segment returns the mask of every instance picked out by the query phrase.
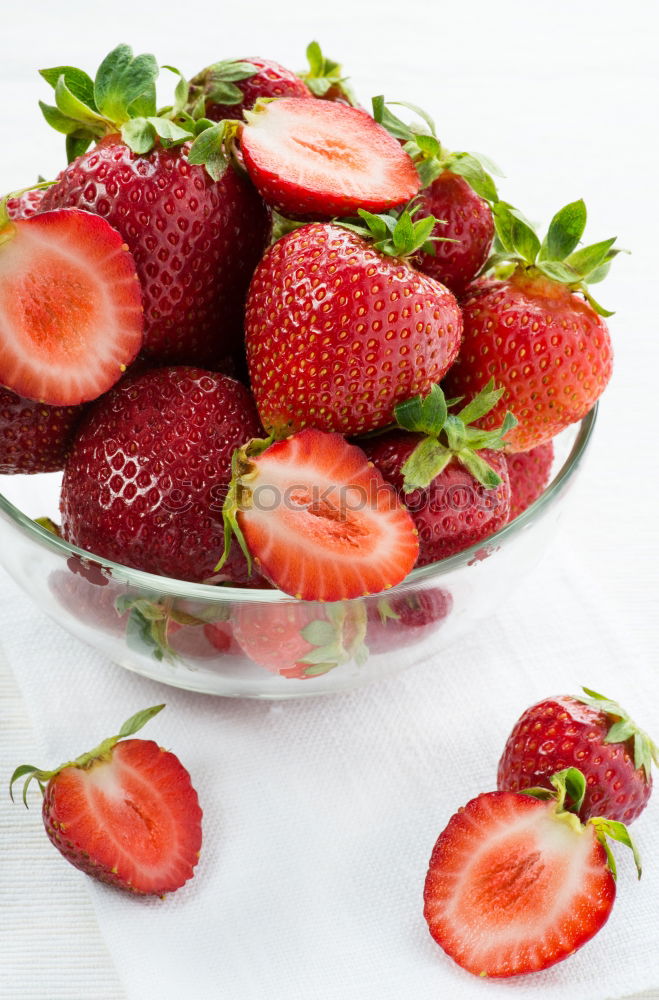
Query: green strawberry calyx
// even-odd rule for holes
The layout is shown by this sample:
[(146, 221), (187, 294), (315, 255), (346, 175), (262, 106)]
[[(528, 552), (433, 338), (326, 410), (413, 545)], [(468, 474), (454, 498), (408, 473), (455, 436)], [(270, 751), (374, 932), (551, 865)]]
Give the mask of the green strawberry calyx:
[[(476, 193), (491, 205), (498, 203), (498, 193), (492, 174), (501, 175), (501, 171), (489, 158), (475, 152), (450, 152), (442, 146), (437, 136), (434, 120), (422, 109), (415, 105), (405, 102), (386, 102), (383, 95), (372, 98), (373, 118), (392, 135), (404, 143), (404, 148), (413, 160), (422, 182), (422, 187), (427, 187), (446, 170), (463, 177)], [(422, 124), (407, 124), (391, 111), (391, 105), (408, 108), (421, 120)]]
[(449, 412), (463, 400), (447, 400), (440, 386), (435, 384), (425, 397), (416, 396), (398, 405), (394, 411), (398, 428), (424, 436), (401, 468), (404, 478), (403, 488), (406, 493), (427, 487), (446, 467), (453, 459), (457, 459), (477, 481), (487, 488), (497, 488), (501, 483), (501, 478), (487, 461), (478, 453), (482, 450), (501, 450), (506, 446), (505, 436), (518, 422), (511, 412), (507, 412), (501, 427), (488, 431), (472, 425), (484, 416), (501, 400), (504, 388), (496, 389), (492, 378), (477, 395), (457, 412)]
[(235, 59), (220, 61), (212, 64), (190, 79), (184, 107), (186, 112), (195, 120), (205, 118), (207, 104), (217, 104), (231, 106), (239, 105), (243, 99), (243, 91), (235, 84), (251, 78), (259, 72), (259, 68), (248, 61)]
[(298, 75), (317, 98), (325, 98), (328, 94), (341, 96), (350, 106), (358, 106), (359, 103), (347, 77), (343, 75), (342, 68), (340, 64), (325, 57), (318, 42), (313, 40), (307, 47), (306, 53), (309, 69), (298, 74)]
[(630, 739), (633, 743), (635, 769), (643, 771), (646, 782), (650, 781), (651, 776), (652, 764), (659, 767), (659, 749), (650, 736), (635, 723), (627, 712), (616, 702), (589, 688), (582, 687), (585, 697), (579, 695), (576, 699), (606, 715), (612, 721), (606, 737), (606, 743), (625, 743)]
[(25, 778), (22, 795), (25, 806), (27, 807), (27, 793), (32, 780), (36, 780), (43, 795), (46, 784), (63, 770), (70, 767), (79, 768), (88, 768), (97, 761), (107, 756), (119, 741), (131, 736), (140, 730), (156, 715), (164, 708), (166, 704), (160, 704), (138, 712), (130, 717), (122, 726), (117, 734), (106, 739), (94, 749), (49, 771), (40, 769), (30, 764), (21, 765), (16, 768), (10, 780), (9, 791), (13, 802), (13, 786), (21, 778)]
[(581, 833), (589, 824), (594, 828), (596, 837), (605, 850), (608, 866), (615, 880), (617, 876), (617, 865), (608, 839), (621, 843), (632, 851), (639, 879), (642, 874), (642, 866), (639, 852), (625, 824), (602, 817), (592, 817), (583, 825), (578, 815), (583, 804), (587, 788), (586, 778), (580, 770), (574, 767), (569, 767), (552, 775), (549, 780), (553, 788), (537, 787), (521, 790), (518, 794), (523, 794), (545, 801), (553, 801), (555, 805), (555, 819), (566, 823), (576, 832)]
[(534, 227), (517, 208), (502, 200), (492, 207), (496, 233), (493, 251), (482, 272), (494, 271), (498, 276), (506, 278), (519, 271), (538, 275), (582, 293), (591, 306), (600, 316), (607, 317), (613, 315), (595, 300), (589, 290), (589, 286), (601, 281), (607, 276), (611, 262), (618, 254), (629, 252), (615, 246), (616, 236), (588, 246), (579, 246), (586, 226), (587, 212), (584, 201), (580, 199), (561, 208), (553, 217), (544, 238), (540, 239)]
[(124, 141), (135, 154), (147, 154), (158, 143), (167, 149), (188, 142), (211, 123), (204, 120), (196, 122), (185, 111), (189, 87), (182, 75), (173, 67), (164, 67), (178, 75), (174, 104), (158, 111), (155, 87), (160, 68), (154, 56), (149, 54), (135, 56), (130, 46), (121, 44), (106, 56), (93, 79), (83, 70), (69, 66), (59, 66), (41, 70), (40, 74), (54, 90), (54, 105), (39, 102), (43, 114), (49, 125), (66, 136), (66, 149), (69, 162), (86, 151), (90, 144), (106, 136), (120, 133)]
[(401, 258), (413, 257), (420, 251), (435, 256), (435, 242), (442, 241), (456, 242), (455, 240), (432, 235), (435, 226), (444, 221), (429, 215), (415, 221), (414, 216), (421, 207), (412, 203), (400, 212), (392, 211), (380, 214), (375, 214), (363, 209), (358, 209), (358, 218), (340, 219), (334, 220), (336, 224), (348, 229), (373, 244), (374, 248), (385, 255)]
[(237, 541), (246, 559), (250, 576), (252, 571), (252, 557), (238, 521), (238, 513), (242, 510), (249, 509), (252, 501), (251, 483), (256, 476), (258, 470), (252, 459), (263, 453), (273, 442), (273, 437), (262, 439), (255, 438), (233, 451), (231, 470), (231, 479), (223, 507), (224, 541), (224, 551), (215, 569), (216, 573), (222, 570), (230, 553), (233, 537)]

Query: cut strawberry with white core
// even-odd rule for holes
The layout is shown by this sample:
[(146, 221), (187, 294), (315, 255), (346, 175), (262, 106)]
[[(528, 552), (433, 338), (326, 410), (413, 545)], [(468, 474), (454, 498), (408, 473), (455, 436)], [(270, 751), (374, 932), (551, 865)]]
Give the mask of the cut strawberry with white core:
[(233, 530), (264, 576), (286, 593), (305, 600), (336, 601), (379, 592), (400, 582), (414, 566), (418, 552), (418, 540), (412, 519), (395, 494), (359, 448), (346, 443), (340, 435), (306, 429), (267, 448), (267, 442), (253, 442), (234, 456), (234, 479), (224, 512), (228, 533)]
[[(513, 792), (495, 792), (479, 795), (453, 816), (434, 847), (425, 884), (424, 911), (431, 935), (447, 954), (465, 969), (479, 976), (506, 977), (542, 970), (566, 958), (592, 938), (608, 919), (615, 899), (614, 861), (606, 842), (607, 835), (634, 848), (623, 825), (600, 820), (582, 826), (576, 815), (562, 810), (564, 792), (557, 803), (548, 791), (549, 801)], [(575, 769), (553, 776), (557, 789), (562, 775), (571, 779)], [(585, 778), (577, 771), (581, 787), (585, 790)]]
[(76, 209), (48, 212), (0, 226), (0, 382), (23, 397), (55, 405), (72, 405), (94, 400), (108, 390), (120, 377), (141, 348), (143, 319), (140, 289), (132, 257), (119, 234), (104, 219)]
[(263, 105), (245, 114), (248, 122), (241, 130), (241, 149), (250, 176), (266, 201), (284, 214), (317, 218), (352, 215), (360, 208), (380, 213), (409, 200), (420, 190), (420, 180), (413, 162), (397, 140), (362, 110), (331, 102), (284, 98)]

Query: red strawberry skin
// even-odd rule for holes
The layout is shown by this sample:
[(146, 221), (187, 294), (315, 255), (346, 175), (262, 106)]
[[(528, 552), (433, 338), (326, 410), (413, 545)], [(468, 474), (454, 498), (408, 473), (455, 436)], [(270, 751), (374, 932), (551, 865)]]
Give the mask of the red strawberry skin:
[(248, 295), (245, 324), (249, 375), (260, 418), (267, 430), (281, 436), (306, 426), (353, 435), (390, 425), (397, 404), (417, 394), (426, 394), (443, 376), (457, 355), (462, 335), (461, 312), (454, 297), (447, 289), (402, 261), (381, 255), (359, 236), (333, 224), (311, 224), (289, 234), (269, 248), (255, 272)]
[(213, 182), (203, 167), (189, 165), (183, 148), (167, 150), (157, 147), (146, 155), (136, 155), (116, 136), (110, 136), (73, 162), (59, 176), (58, 183), (44, 193), (42, 208), (76, 207), (102, 216), (121, 233), (134, 258), (145, 304), (145, 354), (161, 363), (192, 363), (214, 368), (222, 357), (242, 352), (242, 315), (249, 279), (269, 239), (270, 225), (269, 213), (249, 181), (230, 167), (218, 182)]
[(0, 474), (35, 473), (58, 471), (63, 468), (75, 430), (84, 412), (84, 406), (55, 407), (22, 398), (10, 390), (0, 388)]
[(38, 212), (41, 208), (41, 203), (47, 190), (46, 189), (30, 189), (22, 194), (8, 199), (6, 203), (6, 210), (10, 220), (14, 220), (30, 218)]
[(396, 139), (363, 110), (331, 101), (284, 98), (270, 104), (250, 115), (240, 134), (241, 152), (249, 175), (267, 203), (287, 217), (311, 220), (355, 215), (360, 207), (375, 213), (383, 212), (407, 202), (420, 190), (420, 180), (413, 162)]
[(453, 598), (448, 591), (438, 588), (427, 589), (422, 591), (414, 591), (394, 597), (384, 596), (378, 603), (369, 603), (366, 645), (371, 654), (388, 654), (395, 650), (415, 645), (434, 633), (450, 614), (453, 606)]
[(543, 277), (537, 278), (517, 274), (505, 281), (492, 278), (480, 279), (469, 286), (462, 301), (464, 321), (464, 340), (457, 360), (447, 377), (445, 387), (448, 395), (472, 397), (492, 378), (506, 389), (500, 401), (480, 423), (490, 430), (501, 423), (506, 410), (511, 410), (520, 422), (507, 436), (511, 451), (527, 451), (551, 439), (567, 426), (584, 418), (604, 390), (611, 376), (613, 355), (608, 329), (604, 321), (579, 294)]
[[(232, 450), (262, 432), (248, 390), (229, 377), (196, 368), (173, 367), (157, 369), (125, 380), (91, 409), (75, 440), (65, 468), (61, 499), (62, 531), (66, 540), (104, 558), (149, 572), (191, 581), (201, 581), (212, 576), (224, 546), (221, 510), (230, 476)], [(224, 578), (239, 583), (248, 583), (247, 565), (237, 545), (223, 571)], [(250, 584), (259, 585), (256, 576)]]
[(569, 957), (599, 931), (611, 913), (616, 893), (615, 880), (608, 867), (606, 853), (592, 826), (578, 831), (553, 817), (554, 804), (511, 792), (496, 791), (479, 795), (453, 816), (433, 847), (424, 890), (424, 912), (432, 937), (457, 964), (478, 977), (503, 978), (540, 971)]
[(419, 269), (444, 284), (458, 297), (462, 295), (468, 283), (474, 279), (488, 258), (494, 235), (494, 226), (492, 212), (487, 202), (476, 194), (464, 178), (446, 170), (419, 195), (422, 214), (433, 215), (444, 222), (436, 224), (432, 236), (445, 238), (435, 243), (435, 256), (425, 253), (419, 256), (417, 263)]
[(365, 443), (365, 449), (370, 459), (396, 490), (402, 502), (406, 504), (414, 520), (419, 536), (419, 566), (447, 558), (487, 538), (507, 523), (510, 509), (510, 487), (506, 459), (502, 452), (484, 450), (479, 453), (501, 478), (502, 482), (496, 489), (486, 489), (454, 458), (426, 489), (419, 489), (407, 494), (403, 490), (404, 477), (401, 469), (423, 436), (400, 431), (391, 431)]
[(498, 767), (497, 787), (502, 790), (517, 791), (536, 786), (551, 788), (549, 779), (552, 774), (567, 767), (577, 767), (586, 777), (587, 788), (584, 802), (579, 814), (583, 820), (597, 815), (629, 824), (646, 808), (652, 789), (652, 776), (635, 767), (633, 742), (606, 743), (606, 737), (612, 721), (606, 714), (569, 696), (560, 696), (542, 701), (530, 707), (519, 719), (509, 737)]
[(511, 489), (511, 507), (509, 520), (513, 520), (539, 498), (548, 483), (554, 459), (554, 444), (550, 441), (527, 452), (506, 455)]
[(179, 888), (193, 876), (202, 842), (201, 810), (188, 773), (175, 755), (162, 749), (153, 741), (132, 739), (118, 742), (108, 756), (97, 760), (86, 768), (67, 767), (48, 782), (43, 803), (43, 821), (51, 842), (71, 864), (96, 879), (132, 893), (161, 895)]
[[(240, 119), (244, 110), (250, 110), (259, 98), (280, 98), (284, 97), (313, 98), (311, 91), (300, 78), (277, 62), (259, 57), (250, 57), (236, 61), (252, 63), (258, 70), (252, 77), (234, 83), (243, 94), (243, 100), (237, 105), (224, 105), (206, 101), (206, 117), (214, 122), (226, 119)], [(204, 77), (203, 73), (191, 81), (194, 89), (195, 84), (203, 85)]]

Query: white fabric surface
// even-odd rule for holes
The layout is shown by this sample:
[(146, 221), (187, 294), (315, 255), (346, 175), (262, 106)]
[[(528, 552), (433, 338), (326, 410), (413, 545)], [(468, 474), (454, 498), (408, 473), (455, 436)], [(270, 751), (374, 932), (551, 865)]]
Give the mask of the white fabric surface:
[[(61, 166), (61, 140), (38, 123), (35, 101), (46, 94), (33, 69), (64, 62), (94, 67), (112, 44), (124, 39), (188, 70), (224, 55), (268, 54), (296, 67), (306, 42), (315, 35), (352, 69), (359, 91), (416, 101), (435, 112), (442, 137), (457, 148), (480, 149), (502, 162), (509, 176), (501, 188), (533, 218), (547, 219), (558, 206), (581, 195), (587, 199), (593, 240), (617, 233), (635, 255), (618, 261), (600, 296), (612, 305), (616, 366), (589, 457), (557, 546), (494, 620), (426, 666), (351, 695), (282, 705), (220, 701), (168, 690), (127, 674), (77, 643), (40, 615), (3, 575), (0, 579), (0, 643), (26, 699), (19, 711), (9, 684), (0, 691), (0, 765), (4, 781), (27, 751), (36, 763), (54, 763), (93, 744), (138, 707), (166, 699), (169, 708), (144, 732), (175, 750), (190, 769), (205, 807), (205, 847), (197, 875), (189, 887), (161, 903), (130, 900), (95, 885), (60, 861), (42, 833), (37, 807), (27, 814), (0, 795), (0, 997), (36, 1000), (180, 1000), (392, 1000), (482, 996), (491, 993), (607, 1000), (647, 989), (659, 996), (658, 799), (633, 827), (647, 864), (642, 882), (636, 885), (629, 861), (621, 859), (618, 901), (608, 926), (582, 952), (546, 975), (505, 984), (480, 983), (451, 965), (429, 939), (421, 914), (421, 888), (431, 846), (453, 810), (478, 790), (492, 786), (501, 745), (517, 714), (536, 698), (587, 683), (619, 697), (647, 728), (659, 733), (657, 569), (656, 373), (659, 369), (656, 293), (657, 11), (640, 0), (530, 5), (522, 0), (462, 4), (428, 0), (335, 1), (330, 9), (254, 0), (248, 9), (197, 0), (186, 24), (173, 0), (151, 7), (114, 0), (111, 31), (99, 29), (101, 13), (79, 0), (61, 8), (27, 1), (4, 18), (0, 81), (12, 100), (1, 111), (0, 191), (13, 188)], [(35, 723), (28, 733), (22, 712)]]
[(93, 744), (134, 711), (163, 697), (169, 707), (144, 733), (177, 752), (190, 770), (204, 808), (204, 847), (195, 880), (166, 900), (139, 901), (88, 883), (101, 928), (129, 1000), (150, 996), (178, 1000), (190, 990), (198, 1000), (214, 997), (343, 1000), (462, 997), (513, 990), (519, 995), (563, 998), (568, 991), (586, 1000), (614, 997), (659, 984), (659, 850), (658, 801), (653, 801), (634, 831), (647, 862), (643, 880), (636, 884), (631, 858), (621, 857), (618, 899), (609, 924), (583, 951), (550, 972), (507, 984), (479, 982), (450, 963), (429, 938), (421, 912), (423, 880), (432, 844), (453, 811), (474, 794), (494, 787), (497, 758), (514, 719), (528, 703), (552, 692), (574, 691), (581, 682), (623, 697), (629, 709), (652, 730), (659, 732), (659, 684), (653, 665), (630, 658), (611, 610), (564, 548), (557, 547), (503, 614), (426, 665), (348, 696), (280, 704), (223, 701), (161, 688), (125, 672), (72, 641), (19, 595), (8, 595), (2, 611), (14, 624), (2, 640), (43, 741), (46, 763), (56, 762)]

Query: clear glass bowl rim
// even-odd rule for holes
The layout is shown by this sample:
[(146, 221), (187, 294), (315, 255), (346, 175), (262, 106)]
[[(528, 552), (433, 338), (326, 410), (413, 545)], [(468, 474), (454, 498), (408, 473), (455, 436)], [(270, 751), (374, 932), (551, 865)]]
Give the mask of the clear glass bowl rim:
[[(110, 571), (114, 579), (141, 589), (186, 600), (267, 603), (291, 602), (295, 599), (277, 590), (254, 589), (193, 583), (156, 575), (110, 561), (68, 543), (30, 518), (0, 493), (0, 510), (26, 534), (42, 545), (68, 558), (74, 555), (93, 562)], [(570, 480), (588, 446), (596, 422), (598, 404), (579, 423), (577, 435), (570, 451), (562, 466), (541, 496), (520, 515), (488, 538), (446, 559), (415, 569), (399, 584), (386, 593), (391, 594), (430, 579), (438, 579), (468, 564), (483, 546), (495, 546), (515, 537), (556, 501)]]

